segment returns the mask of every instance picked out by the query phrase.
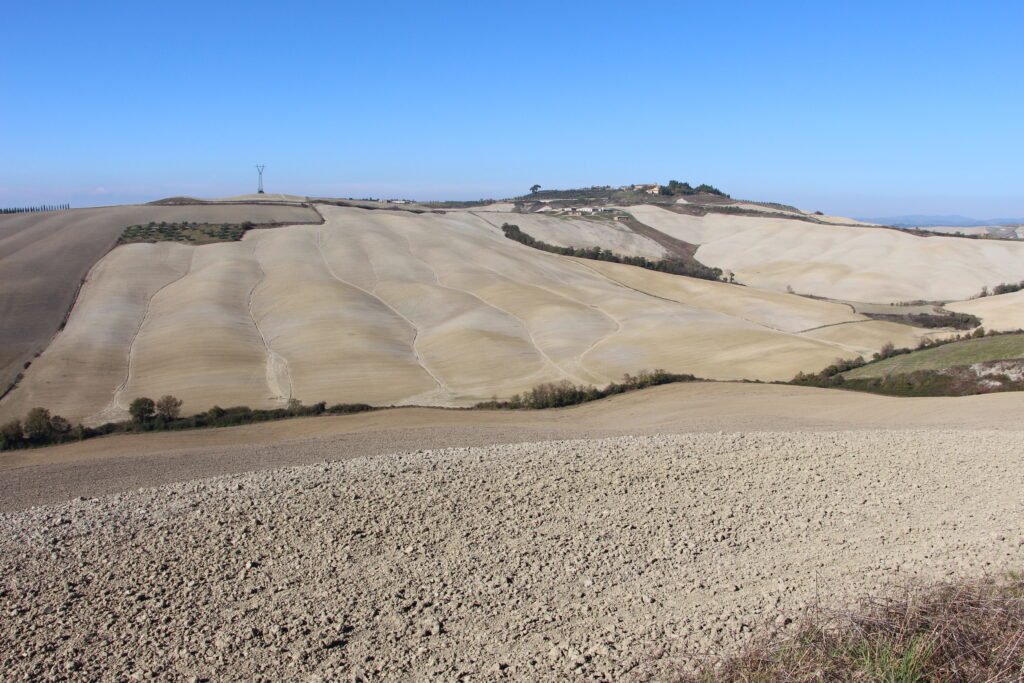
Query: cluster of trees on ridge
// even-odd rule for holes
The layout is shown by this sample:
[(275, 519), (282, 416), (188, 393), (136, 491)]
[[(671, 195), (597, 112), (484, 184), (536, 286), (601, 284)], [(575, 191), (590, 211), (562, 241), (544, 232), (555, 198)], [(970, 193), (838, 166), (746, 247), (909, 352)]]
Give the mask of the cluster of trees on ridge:
[(722, 281), (722, 269), (705, 266), (695, 261), (686, 261), (676, 258), (671, 258), (654, 261), (641, 256), (625, 256), (597, 247), (559, 247), (539, 240), (521, 230), (516, 224), (504, 223), (501, 228), (506, 237), (530, 247), (556, 254), (624, 264), (667, 273), (717, 281)]
[(1017, 283), (1002, 283), (993, 287), (991, 293), (987, 287), (983, 287), (977, 298), (983, 298), (992, 295), (1001, 295), (1021, 291), (1024, 287), (1024, 280)]
[(717, 195), (728, 199), (730, 196), (713, 186), (708, 184), (703, 184), (693, 187), (687, 182), (682, 182), (675, 180), (670, 180), (668, 185), (659, 186), (659, 194), (666, 196), (690, 196), (700, 194), (708, 194)]
[[(710, 184), (702, 183), (695, 187), (691, 186), (688, 182), (682, 182), (675, 180), (670, 180), (667, 185), (658, 185), (658, 193), (663, 196), (689, 196), (701, 194), (709, 194), (729, 198), (730, 196)], [(562, 190), (545, 190), (543, 194), (549, 197), (574, 198), (581, 198), (585, 195), (597, 193), (607, 194), (614, 193), (616, 189), (607, 185), (602, 186), (593, 186), (589, 188), (581, 188)], [(542, 185), (534, 184), (530, 189), (530, 195), (537, 195), (541, 193)], [(630, 186), (624, 186), (621, 190), (628, 190)]]
[(70, 203), (62, 203), (60, 204), (47, 204), (35, 206), (21, 207), (10, 207), (0, 208), (0, 214), (9, 214), (30, 213), (54, 211), (66, 210), (70, 209)]

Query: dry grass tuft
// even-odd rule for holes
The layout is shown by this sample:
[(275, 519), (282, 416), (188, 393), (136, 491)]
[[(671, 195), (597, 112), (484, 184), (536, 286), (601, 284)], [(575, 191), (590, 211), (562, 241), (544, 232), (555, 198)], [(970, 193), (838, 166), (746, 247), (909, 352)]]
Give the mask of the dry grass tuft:
[(676, 683), (847, 681), (896, 683), (953, 682), (1024, 682), (1024, 575), (1012, 574), (1002, 578), (990, 578), (973, 582), (947, 583), (903, 591), (898, 597), (866, 600), (856, 611), (848, 613), (811, 613), (794, 634), (773, 634), (755, 642), (739, 655), (715, 661), (700, 662), (697, 672), (681, 674)]

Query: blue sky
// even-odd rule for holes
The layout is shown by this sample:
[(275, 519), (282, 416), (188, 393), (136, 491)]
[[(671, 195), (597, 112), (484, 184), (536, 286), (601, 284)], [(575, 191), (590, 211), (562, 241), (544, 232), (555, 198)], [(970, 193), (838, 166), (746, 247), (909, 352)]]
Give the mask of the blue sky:
[(1024, 51), (1020, 46), (1024, 2), (709, 3), (499, 2), (370, 3), (318, 2), (38, 2), (5, 4), (0, 46), (0, 205), (68, 200), (77, 206), (149, 200), (170, 195), (221, 196), (254, 190), (256, 161), (265, 161), (267, 190), (337, 196), (400, 196), (425, 199), (499, 197), (520, 193), (534, 183), (552, 187), (678, 180), (712, 183), (738, 197), (794, 203), (808, 209), (863, 216), (908, 213), (960, 213), (982, 218), (1024, 215)]

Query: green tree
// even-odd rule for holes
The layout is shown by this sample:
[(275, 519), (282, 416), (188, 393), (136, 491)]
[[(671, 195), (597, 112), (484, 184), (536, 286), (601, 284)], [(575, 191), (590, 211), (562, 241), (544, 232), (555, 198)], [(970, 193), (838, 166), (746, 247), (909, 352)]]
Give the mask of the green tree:
[(157, 413), (167, 421), (176, 420), (180, 415), (180, 411), (183, 401), (171, 395), (165, 395), (157, 401), (155, 408)]
[(12, 420), (0, 426), (0, 448), (9, 449), (17, 446), (21, 441), (23, 437), (22, 423), (18, 420)]
[(541, 189), (541, 185), (537, 184), (534, 184), (530, 189), (531, 194), (535, 194)]
[(24, 423), (24, 430), (26, 435), (30, 440), (37, 441), (44, 441), (51, 435), (51, 419), (50, 412), (44, 408), (38, 407), (30, 410), (26, 416)]
[(155, 412), (155, 404), (152, 399), (145, 397), (138, 397), (132, 401), (129, 407), (129, 412), (133, 421), (137, 423), (144, 423), (153, 417)]
[(50, 429), (52, 434), (61, 437), (67, 435), (71, 430), (71, 425), (64, 417), (57, 415), (53, 415), (50, 420)]

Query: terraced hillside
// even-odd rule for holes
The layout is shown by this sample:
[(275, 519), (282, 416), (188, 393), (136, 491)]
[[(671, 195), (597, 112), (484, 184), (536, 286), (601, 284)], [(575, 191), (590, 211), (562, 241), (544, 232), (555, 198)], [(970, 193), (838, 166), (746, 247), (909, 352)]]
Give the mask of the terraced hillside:
[[(547, 380), (603, 384), (630, 372), (658, 367), (718, 379), (787, 379), (800, 370), (817, 370), (840, 356), (871, 352), (890, 339), (899, 345), (914, 344), (926, 331), (867, 319), (844, 306), (785, 294), (546, 254), (504, 238), (492, 222), (469, 211), (413, 213), (319, 205), (326, 224), (249, 231), (242, 241), (199, 246), (169, 243), (122, 245), (94, 267), (65, 329), (29, 370), (18, 388), (0, 403), (0, 417), (20, 416), (38, 404), (75, 421), (98, 422), (122, 417), (135, 396), (171, 393), (185, 400), (184, 412), (205, 410), (214, 405), (280, 406), (289, 400), (392, 404), (461, 405), (522, 391)], [(638, 248), (646, 243), (627, 236)]]
[(133, 224), (164, 221), (219, 222), (238, 223), (249, 220), (256, 223), (317, 221), (320, 217), (310, 208), (288, 205), (197, 205), (174, 206), (122, 206), (0, 216), (0, 395), (4, 392), (27, 362), (44, 349), (57, 332), (68, 313), (82, 280), (97, 261), (113, 247), (124, 228)]

